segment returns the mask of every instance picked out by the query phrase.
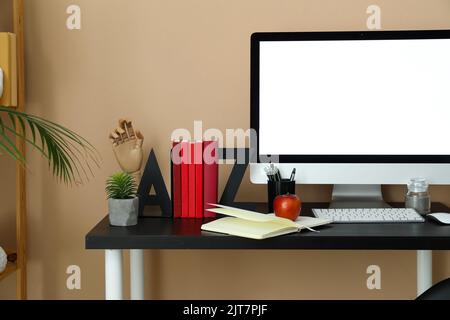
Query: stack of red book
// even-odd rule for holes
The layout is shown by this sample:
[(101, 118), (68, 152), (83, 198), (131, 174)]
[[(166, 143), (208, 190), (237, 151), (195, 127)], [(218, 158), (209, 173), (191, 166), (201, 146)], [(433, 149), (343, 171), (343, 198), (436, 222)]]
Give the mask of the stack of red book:
[(212, 208), (211, 204), (216, 204), (218, 197), (218, 141), (173, 141), (172, 146), (171, 158), (172, 166), (172, 205), (174, 218), (194, 218), (213, 217), (216, 215), (206, 210)]

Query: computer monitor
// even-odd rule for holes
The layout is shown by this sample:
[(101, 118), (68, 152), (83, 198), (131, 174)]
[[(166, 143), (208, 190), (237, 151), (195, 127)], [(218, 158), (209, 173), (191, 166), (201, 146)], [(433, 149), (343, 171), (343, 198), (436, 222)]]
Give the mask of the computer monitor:
[(303, 184), (333, 184), (342, 186), (335, 189), (335, 197), (345, 196), (347, 190), (358, 194), (362, 198), (381, 198), (380, 184), (406, 184), (411, 178), (420, 177), (426, 178), (430, 184), (450, 184), (450, 125), (450, 30), (429, 31), (316, 32), (284, 33), (254, 33), (251, 38), (251, 128), (256, 131), (256, 141), (251, 142), (257, 149), (257, 161), (250, 165), (250, 175), (252, 183), (267, 183), (263, 160), (268, 155), (278, 155), (281, 174), (287, 178), (296, 167), (296, 182)]

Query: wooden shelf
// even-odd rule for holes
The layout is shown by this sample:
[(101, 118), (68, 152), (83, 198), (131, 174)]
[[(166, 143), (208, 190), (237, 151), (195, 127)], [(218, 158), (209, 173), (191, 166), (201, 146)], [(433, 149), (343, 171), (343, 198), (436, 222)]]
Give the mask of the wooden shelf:
[(17, 265), (15, 263), (9, 262), (8, 262), (5, 270), (1, 273), (0, 274), (0, 281), (4, 279), (17, 270)]
[[(26, 173), (25, 168), (18, 160), (16, 163), (16, 243), (16, 262), (9, 261), (5, 270), (0, 275), (0, 281), (17, 270), (16, 281), (17, 299), (26, 299), (27, 295), (26, 242)], [(16, 61), (17, 83), (17, 106), (12, 108), (22, 112), (25, 111), (25, 83), (24, 60), (24, 7), (23, 0), (12, 0), (13, 18), (13, 32), (16, 36), (16, 53), (17, 57)], [(16, 147), (25, 157), (25, 141), (20, 137), (16, 137)]]

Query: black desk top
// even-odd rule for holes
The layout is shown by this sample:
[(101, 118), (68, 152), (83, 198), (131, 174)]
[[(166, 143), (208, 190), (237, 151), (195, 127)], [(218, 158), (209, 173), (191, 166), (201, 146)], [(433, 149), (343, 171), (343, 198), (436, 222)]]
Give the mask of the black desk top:
[[(320, 233), (303, 230), (299, 233), (292, 234), (261, 240), (256, 240), (203, 231), (199, 228), (204, 221), (197, 219), (141, 218), (137, 226), (129, 227), (114, 227), (109, 225), (108, 215), (86, 235), (85, 243), (86, 249), (340, 249), (385, 250), (450, 250), (450, 225), (442, 225), (428, 220), (424, 223), (361, 224), (332, 224), (317, 228)], [(311, 208), (326, 208), (328, 203), (304, 203), (301, 215), (311, 215)], [(438, 203), (432, 203), (432, 212), (450, 212), (450, 208)], [(264, 206), (260, 206), (260, 211), (264, 211)], [(397, 207), (402, 204), (390, 204)]]

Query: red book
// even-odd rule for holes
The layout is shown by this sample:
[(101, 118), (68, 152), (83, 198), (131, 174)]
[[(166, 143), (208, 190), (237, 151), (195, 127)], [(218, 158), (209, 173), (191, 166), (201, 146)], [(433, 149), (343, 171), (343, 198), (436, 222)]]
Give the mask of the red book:
[(181, 218), (189, 218), (189, 196), (188, 198), (189, 185), (189, 142), (183, 141), (179, 144), (181, 144), (181, 183)]
[(207, 209), (215, 207), (210, 204), (217, 204), (218, 200), (218, 141), (204, 141), (203, 144), (203, 178), (204, 200), (204, 217), (216, 217), (215, 213), (207, 211)]
[(177, 218), (181, 217), (181, 144), (177, 141), (173, 141), (171, 158), (172, 168), (172, 202), (173, 218)]
[(189, 207), (188, 212), (189, 218), (195, 218), (195, 165), (194, 161), (195, 151), (195, 142), (190, 142), (189, 145), (189, 163), (188, 170), (189, 178), (188, 196), (189, 200), (188, 201), (189, 204), (188, 209)]
[(203, 141), (196, 141), (194, 149), (195, 149), (194, 155), (195, 173), (195, 218), (203, 218)]

